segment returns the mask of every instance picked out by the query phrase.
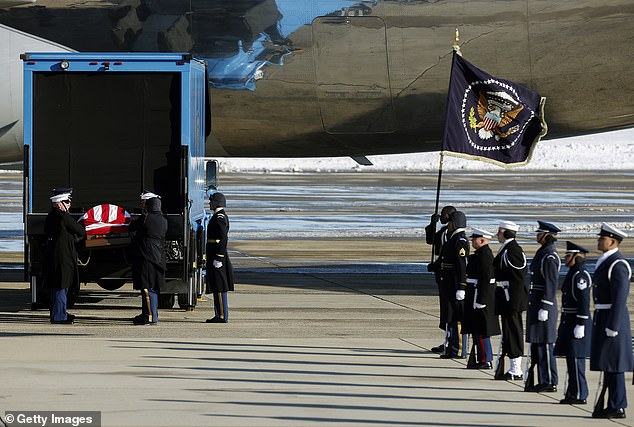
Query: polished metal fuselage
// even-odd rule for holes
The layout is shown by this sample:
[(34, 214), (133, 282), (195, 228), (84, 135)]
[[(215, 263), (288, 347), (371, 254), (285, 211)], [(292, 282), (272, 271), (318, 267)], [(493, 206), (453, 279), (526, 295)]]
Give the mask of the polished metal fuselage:
[(390, 1), (300, 0), (212, 0), (94, 1), (85, 3), (41, 0), (34, 5), (0, 9), (0, 23), (81, 51), (190, 51), (208, 60), (209, 66), (212, 133), (207, 142), (207, 155), (263, 157), (353, 156), (438, 150), (441, 142), (455, 28), (460, 30), (459, 44), (464, 58), (493, 75), (526, 85), (547, 98), (545, 112), (549, 138), (576, 135), (633, 126), (634, 118), (634, 1), (630, 0), (584, 0), (566, 1), (544, 0), (394, 0)]

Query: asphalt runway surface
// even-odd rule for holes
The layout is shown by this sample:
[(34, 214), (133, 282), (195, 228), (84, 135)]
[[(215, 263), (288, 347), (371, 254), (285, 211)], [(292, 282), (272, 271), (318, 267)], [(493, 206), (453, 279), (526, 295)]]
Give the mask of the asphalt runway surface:
[[(46, 310), (31, 311), (28, 284), (21, 281), (21, 253), (6, 251), (0, 254), (0, 419), (12, 411), (100, 411), (103, 426), (407, 426), (412, 425), (459, 426), (595, 426), (609, 423), (590, 418), (599, 375), (587, 373), (591, 392), (588, 405), (559, 405), (564, 390), (565, 364), (559, 361), (560, 389), (557, 393), (525, 393), (521, 382), (493, 381), (491, 371), (467, 370), (463, 359), (443, 360), (428, 350), (442, 341), (443, 334), (438, 328), (437, 287), (424, 267), (431, 253), (422, 240), (422, 230), (433, 207), (435, 176), (350, 174), (321, 176), (265, 174), (226, 176), (220, 184), (228, 197), (232, 228), (230, 251), (236, 270), (236, 291), (229, 294), (230, 320), (228, 324), (204, 324), (211, 315), (210, 300), (199, 301), (196, 310), (161, 309), (157, 327), (132, 326), (130, 319), (139, 312), (140, 299), (129, 284), (116, 291), (105, 291), (93, 284), (85, 285), (72, 312), (78, 316), (75, 325), (50, 325)], [(631, 181), (628, 177), (596, 175), (585, 180), (587, 191), (597, 195), (612, 194), (610, 204), (574, 203), (561, 193), (538, 211), (528, 211), (529, 202), (489, 201), (483, 206), (474, 196), (464, 210), (493, 229), (491, 218), (510, 218), (527, 226), (543, 212), (544, 219), (559, 211), (568, 234), (589, 248), (594, 248), (596, 230), (588, 228), (602, 217), (617, 222), (631, 221)], [(505, 174), (478, 178), (465, 174), (444, 180), (452, 193), (497, 192), (499, 176), (519, 194), (541, 182), (566, 183), (567, 177), (540, 175), (523, 178)], [(525, 231), (520, 239), (528, 255), (535, 253), (534, 232)], [(566, 186), (578, 188), (581, 175), (571, 175)], [(633, 246), (626, 239), (622, 250), (631, 259)], [(634, 400), (634, 389), (628, 374), (627, 389), (630, 402)], [(630, 418), (610, 423), (634, 426)], [(442, 203), (462, 204), (452, 198), (443, 198)], [(288, 229), (276, 229), (280, 223), (289, 224)]]

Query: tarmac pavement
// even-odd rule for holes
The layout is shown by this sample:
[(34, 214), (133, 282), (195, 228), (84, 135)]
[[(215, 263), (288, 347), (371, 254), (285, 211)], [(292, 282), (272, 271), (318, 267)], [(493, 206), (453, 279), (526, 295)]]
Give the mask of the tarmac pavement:
[[(203, 321), (212, 315), (210, 301), (201, 301), (195, 311), (161, 310), (158, 326), (132, 326), (130, 319), (139, 312), (140, 299), (129, 284), (113, 293), (88, 284), (72, 312), (78, 316), (75, 325), (50, 325), (47, 311), (31, 311), (27, 283), (0, 281), (0, 417), (11, 411), (101, 411), (102, 426), (535, 426), (559, 426), (634, 425), (632, 419), (613, 421), (590, 418), (599, 374), (587, 373), (591, 392), (589, 405), (559, 405), (564, 390), (565, 362), (559, 359), (560, 389), (557, 393), (525, 393), (522, 382), (495, 381), (491, 370), (466, 370), (466, 359), (442, 360), (428, 349), (440, 343), (443, 335), (438, 328), (437, 288), (430, 275), (422, 273), (422, 264), (295, 265), (269, 262), (260, 255), (239, 261), (244, 252), (234, 253), (238, 266), (236, 291), (230, 294), (230, 318), (228, 324), (207, 324)], [(634, 388), (627, 374), (628, 400), (634, 402)]]

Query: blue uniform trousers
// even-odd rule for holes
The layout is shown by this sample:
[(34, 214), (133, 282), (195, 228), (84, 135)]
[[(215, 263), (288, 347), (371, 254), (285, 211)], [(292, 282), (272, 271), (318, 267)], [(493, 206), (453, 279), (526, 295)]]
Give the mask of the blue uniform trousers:
[(141, 289), (142, 309), (142, 313), (143, 319), (147, 319), (151, 323), (158, 323), (158, 293), (153, 289)]
[(215, 317), (223, 319), (228, 322), (228, 300), (227, 296), (228, 292), (213, 292), (214, 309)]
[(490, 342), (490, 337), (477, 334), (473, 334), (473, 337), (476, 348), (477, 361), (480, 363), (492, 362), (493, 358), (491, 340)]
[(50, 321), (63, 321), (67, 320), (67, 296), (68, 288), (62, 289), (50, 289)]
[(555, 356), (554, 355), (554, 343), (531, 343), (531, 355), (532, 363), (537, 363), (538, 384), (547, 384), (558, 385), (558, 376)]
[(607, 385), (608, 395), (608, 401), (607, 410), (610, 411), (627, 408), (627, 400), (625, 382), (625, 377), (623, 372), (604, 372), (604, 380)]
[(566, 360), (568, 375), (568, 385), (565, 394), (565, 398), (578, 400), (583, 399), (587, 399), (589, 392), (585, 373), (586, 359), (567, 356)]

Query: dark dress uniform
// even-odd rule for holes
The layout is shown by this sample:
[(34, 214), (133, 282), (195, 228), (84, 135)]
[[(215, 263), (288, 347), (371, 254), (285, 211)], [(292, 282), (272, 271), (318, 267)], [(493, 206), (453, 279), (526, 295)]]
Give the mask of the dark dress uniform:
[[(206, 267), (206, 294), (213, 294), (214, 306), (214, 318), (208, 319), (207, 323), (223, 323), (228, 321), (228, 310), (227, 291), (234, 291), (234, 277), (232, 265), (227, 251), (228, 235), (230, 226), (228, 217), (224, 209), (224, 205), (215, 210), (208, 224), (206, 251), (208, 260)], [(214, 267), (214, 261), (223, 264), (219, 267)], [(221, 193), (215, 193), (213, 197)], [(220, 200), (219, 196), (215, 199)]]
[(156, 324), (158, 320), (158, 296), (160, 289), (165, 283), (166, 260), (165, 251), (165, 238), (167, 231), (168, 223), (161, 210), (161, 201), (159, 197), (154, 197), (146, 200), (146, 212), (130, 224), (130, 231), (135, 232), (132, 242), (134, 249), (134, 256), (132, 266), (133, 287), (141, 292), (141, 302), (142, 314), (134, 318), (134, 324)]
[[(594, 371), (603, 371), (609, 397), (606, 413), (610, 414), (619, 411), (623, 411), (627, 406), (624, 372), (632, 371), (634, 363), (630, 325), (630, 320), (627, 307), (627, 299), (629, 294), (631, 271), (631, 267), (617, 248), (605, 258), (599, 258), (593, 277), (593, 296), (595, 307), (592, 331), (590, 369)], [(619, 333), (612, 337), (607, 335), (606, 328)]]
[(505, 241), (493, 260), (494, 274), (497, 286), (504, 297), (496, 300), (496, 311), (500, 312), (502, 335), (502, 352), (511, 359), (521, 358), (524, 352), (524, 339), (522, 315), (526, 308), (527, 300), (527, 292), (525, 284), (527, 261), (523, 250), (514, 238)]
[[(586, 268), (584, 258), (578, 257), (567, 273), (562, 286), (562, 312), (554, 351), (556, 356), (566, 357), (568, 376), (568, 385), (562, 403), (579, 403), (586, 400), (589, 392), (585, 374), (585, 359), (590, 356), (591, 321), (589, 308), (590, 304), (590, 291), (592, 284), (592, 279)], [(582, 338), (575, 338), (574, 329), (578, 326), (583, 326), (584, 333)], [(576, 252), (588, 253), (586, 249), (579, 247)], [(571, 247), (569, 241), (568, 251)]]
[[(441, 296), (440, 287), (441, 282), (440, 279), (440, 255), (443, 246), (447, 241), (448, 238), (447, 233), (447, 225), (441, 227), (438, 231), (434, 232), (435, 228), (435, 223), (432, 223), (425, 227), (426, 235), (426, 243), (433, 246), (433, 251), (436, 257), (437, 258), (428, 264), (428, 271), (434, 272), (435, 281), (437, 285), (439, 294), (439, 304), (441, 308), (444, 303)], [(446, 323), (439, 319), (439, 328), (445, 332)]]
[(440, 263), (440, 281), (441, 309), (440, 314), (441, 322), (447, 325), (449, 344), (445, 350), (445, 357), (457, 357), (462, 351), (460, 326), (459, 322), (462, 316), (462, 309), (463, 301), (456, 301), (456, 290), (466, 290), (466, 262), (469, 252), (469, 244), (465, 234), (466, 218), (462, 212), (458, 211), (451, 214), (454, 230), (442, 249), (439, 259)]
[(50, 290), (51, 299), (50, 304), (50, 320), (55, 323), (68, 321), (68, 316), (66, 309), (68, 289), (72, 286), (79, 287), (79, 281), (77, 259), (77, 252), (74, 244), (86, 235), (84, 227), (73, 219), (69, 213), (53, 207), (45, 219), (45, 233), (47, 237), (44, 260), (44, 277), (43, 286)]
[[(489, 246), (485, 245), (476, 250), (468, 259), (466, 272), (467, 276), (467, 288), (465, 300), (465, 317), (463, 323), (463, 333), (471, 333), (476, 347), (477, 362), (482, 368), (486, 364), (492, 362), (493, 357), (490, 337), (501, 334), (498, 319), (495, 313), (495, 280), (493, 276), (493, 255)], [(484, 307), (476, 309), (476, 304)]]
[[(558, 309), (556, 295), (561, 261), (556, 251), (554, 243), (540, 247), (537, 251), (530, 265), (531, 281), (528, 298), (528, 306), (526, 316), (526, 341), (531, 343), (531, 364), (537, 364), (538, 372), (538, 384), (534, 391), (539, 391), (540, 387), (553, 386), (558, 385), (558, 375), (555, 356), (553, 351), (557, 336), (557, 325)], [(547, 320), (543, 321), (538, 318), (540, 310), (545, 310), (548, 314)]]

